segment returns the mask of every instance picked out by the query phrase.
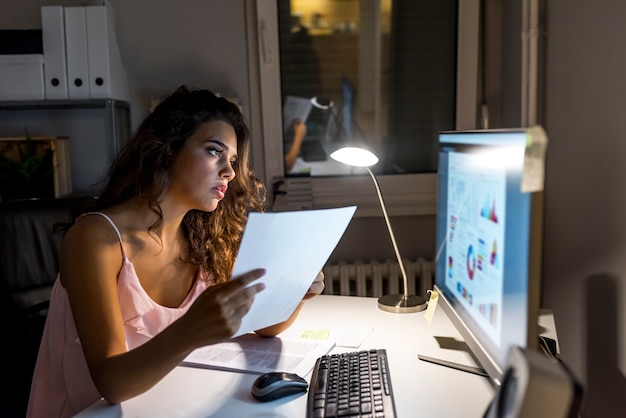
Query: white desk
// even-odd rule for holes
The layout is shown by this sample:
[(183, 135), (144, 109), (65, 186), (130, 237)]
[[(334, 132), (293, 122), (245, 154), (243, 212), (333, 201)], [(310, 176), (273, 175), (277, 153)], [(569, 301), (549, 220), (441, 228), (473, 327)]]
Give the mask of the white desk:
[[(495, 392), (486, 378), (422, 361), (417, 358), (417, 353), (470, 365), (475, 365), (467, 353), (440, 348), (434, 336), (461, 338), (443, 311), (438, 308), (430, 325), (424, 317), (424, 312), (409, 314), (388, 313), (377, 309), (377, 298), (321, 295), (306, 302), (297, 320), (291, 327), (318, 329), (350, 326), (374, 329), (359, 349), (386, 348), (395, 398), (397, 414), (400, 418), (424, 417), (429, 418), (481, 417)], [(77, 416), (82, 418), (93, 417), (195, 417), (245, 418), (278, 417), (290, 418), (305, 417), (307, 394), (294, 395), (267, 403), (257, 402), (250, 394), (250, 388), (257, 375), (242, 373), (182, 367), (177, 367), (152, 389), (142, 395), (118, 405), (109, 405), (102, 400)], [(332, 352), (346, 352), (356, 350), (337, 346)]]

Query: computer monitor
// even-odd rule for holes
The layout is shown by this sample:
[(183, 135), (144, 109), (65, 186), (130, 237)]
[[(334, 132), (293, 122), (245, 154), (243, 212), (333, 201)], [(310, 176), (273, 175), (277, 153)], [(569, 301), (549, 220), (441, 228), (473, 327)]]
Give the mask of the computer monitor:
[(540, 300), (541, 247), (542, 237), (542, 192), (523, 192), (522, 180), (525, 174), (525, 153), (529, 132), (525, 129), (506, 130), (459, 131), (439, 133), (438, 201), (437, 206), (437, 253), (435, 289), (439, 292), (439, 304), (457, 328), (480, 365), (497, 384), (501, 379), (511, 344), (535, 350), (538, 346), (538, 315)]

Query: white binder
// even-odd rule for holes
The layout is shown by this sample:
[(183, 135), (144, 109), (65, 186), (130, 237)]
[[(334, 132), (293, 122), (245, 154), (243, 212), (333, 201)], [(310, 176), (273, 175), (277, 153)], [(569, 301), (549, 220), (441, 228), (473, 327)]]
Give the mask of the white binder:
[(127, 74), (123, 65), (115, 33), (114, 16), (110, 4), (103, 6), (86, 6), (87, 48), (88, 54), (90, 98), (111, 98), (125, 101), (129, 100)]
[(63, 6), (42, 6), (41, 9), (44, 74), (45, 99), (68, 99), (68, 94), (66, 60), (64, 10)]
[(86, 20), (85, 7), (64, 7), (65, 23), (66, 49), (67, 66), (68, 94), (69, 99), (88, 99), (89, 95), (87, 41)]

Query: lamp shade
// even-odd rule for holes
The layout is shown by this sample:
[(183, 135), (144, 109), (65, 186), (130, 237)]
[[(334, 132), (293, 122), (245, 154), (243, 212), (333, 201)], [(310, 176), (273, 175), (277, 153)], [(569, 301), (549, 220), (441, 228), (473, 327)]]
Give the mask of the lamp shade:
[(311, 104), (316, 107), (323, 110), (327, 110), (333, 107), (334, 103), (331, 99), (323, 97), (322, 97), (315, 96), (310, 99)]
[(358, 167), (369, 167), (376, 164), (379, 160), (372, 152), (358, 147), (346, 147), (339, 149), (330, 154), (330, 157), (337, 161), (347, 165)]

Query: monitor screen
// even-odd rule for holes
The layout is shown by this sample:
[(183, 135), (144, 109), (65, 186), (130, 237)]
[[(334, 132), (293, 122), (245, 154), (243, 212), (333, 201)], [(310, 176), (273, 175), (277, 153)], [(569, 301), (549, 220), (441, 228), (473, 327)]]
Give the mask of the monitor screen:
[(474, 355), (493, 380), (499, 381), (506, 363), (509, 347), (513, 345), (533, 349), (537, 348), (537, 325), (540, 293), (541, 223), (541, 192), (523, 192), (522, 185), (528, 131), (522, 129), (512, 130), (498, 130), (441, 132), (439, 136), (439, 156), (438, 183), (436, 289), (440, 294), (439, 302), (463, 337)]

